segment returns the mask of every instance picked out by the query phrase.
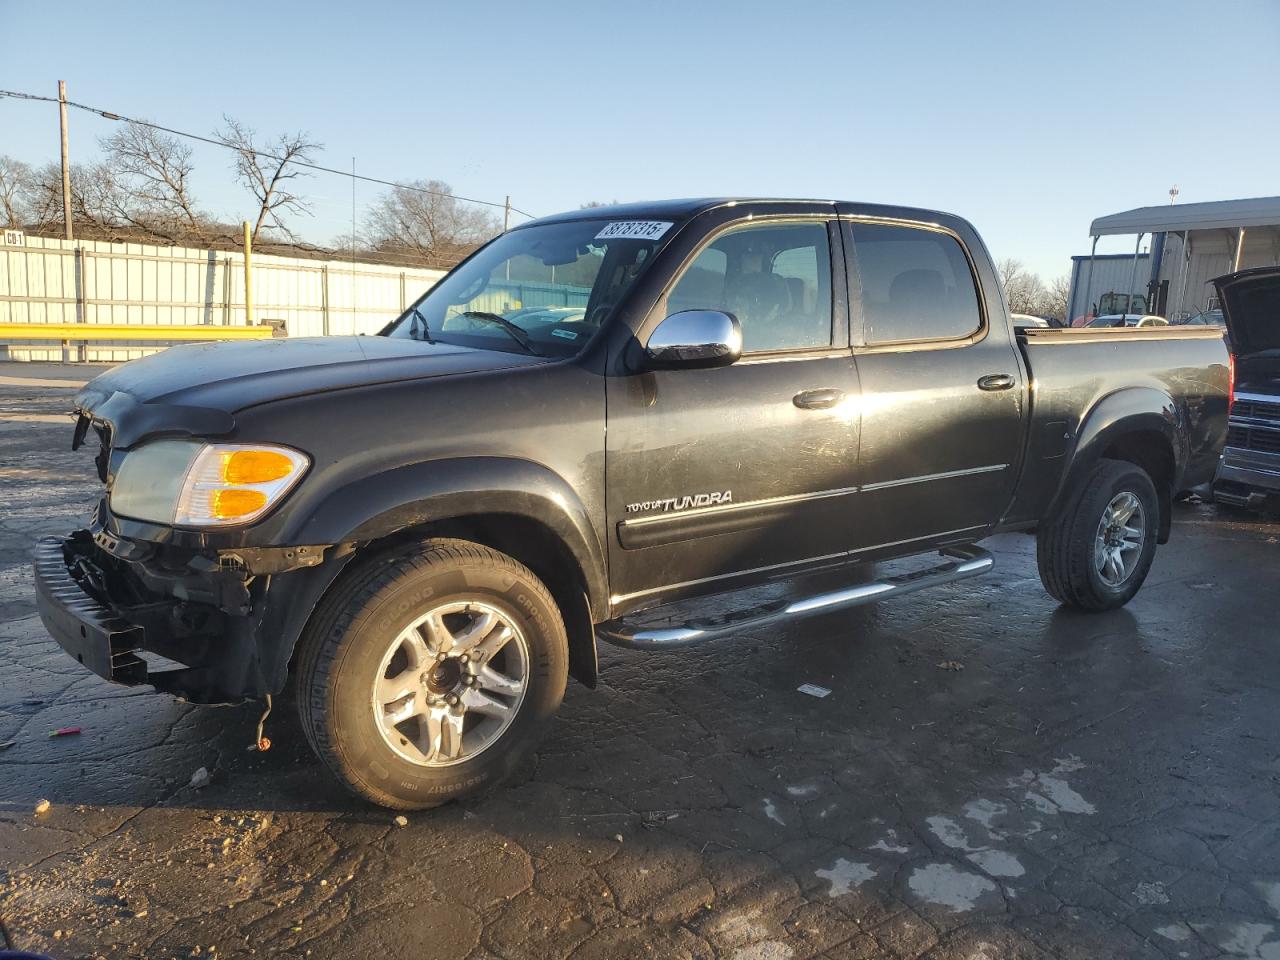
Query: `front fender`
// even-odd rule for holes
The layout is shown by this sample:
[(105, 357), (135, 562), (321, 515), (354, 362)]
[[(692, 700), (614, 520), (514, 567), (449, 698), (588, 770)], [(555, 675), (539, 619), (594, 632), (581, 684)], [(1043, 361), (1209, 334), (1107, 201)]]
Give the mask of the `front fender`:
[(565, 480), (547, 468), (527, 460), (496, 457), (466, 457), (409, 464), (366, 477), (330, 491), (308, 515), (289, 525), (280, 542), (288, 543), (326, 544), (378, 539), (434, 521), (484, 515), (511, 514), (537, 521), (552, 531), (570, 551), (579, 565), (592, 610), (608, 610), (607, 578), (602, 546), (584, 504)]

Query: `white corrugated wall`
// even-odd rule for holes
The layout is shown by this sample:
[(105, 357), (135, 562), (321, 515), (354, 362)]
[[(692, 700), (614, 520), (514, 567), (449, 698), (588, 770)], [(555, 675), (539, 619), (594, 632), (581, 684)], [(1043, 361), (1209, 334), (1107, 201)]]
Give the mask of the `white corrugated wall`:
[(1146, 295), (1150, 271), (1150, 255), (1141, 252), (1138, 256), (1136, 282), (1134, 278), (1134, 257), (1130, 255), (1101, 255), (1093, 259), (1091, 269), (1089, 256), (1073, 257), (1068, 314), (1068, 319), (1079, 317), (1091, 310), (1103, 294), (1111, 292), (1123, 294), (1130, 293)]
[[(38, 323), (244, 325), (244, 256), (231, 251), (27, 237), (23, 246), (0, 245), (0, 322)], [(283, 320), (290, 336), (374, 333), (443, 276), (445, 271), (352, 261), (306, 259), (254, 254), (252, 265), (255, 321)], [(117, 346), (90, 344), (84, 359), (114, 361), (134, 358), (166, 345), (134, 342)], [(52, 344), (9, 346), (12, 359), (61, 359), (61, 346)]]
[[(1182, 234), (1167, 234), (1160, 279), (1169, 281), (1168, 313), (1170, 317), (1196, 313), (1206, 309), (1210, 299), (1217, 296), (1211, 281), (1215, 278), (1231, 272), (1234, 254), (1235, 232), (1222, 230), (1192, 231), (1189, 235), (1189, 257), (1184, 255)], [(1241, 269), (1280, 263), (1280, 229), (1269, 227), (1247, 228), (1240, 264)]]

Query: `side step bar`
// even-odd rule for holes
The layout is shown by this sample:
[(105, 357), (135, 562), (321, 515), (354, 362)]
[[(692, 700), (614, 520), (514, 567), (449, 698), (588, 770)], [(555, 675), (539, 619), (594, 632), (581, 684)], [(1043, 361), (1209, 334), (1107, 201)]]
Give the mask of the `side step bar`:
[(681, 647), (728, 636), (816, 613), (832, 612), (977, 576), (989, 570), (995, 563), (989, 551), (968, 544), (939, 551), (946, 560), (937, 566), (802, 599), (779, 601), (704, 621), (696, 620), (682, 626), (648, 628), (632, 626), (623, 619), (597, 625), (597, 639), (622, 647), (645, 650), (662, 650)]

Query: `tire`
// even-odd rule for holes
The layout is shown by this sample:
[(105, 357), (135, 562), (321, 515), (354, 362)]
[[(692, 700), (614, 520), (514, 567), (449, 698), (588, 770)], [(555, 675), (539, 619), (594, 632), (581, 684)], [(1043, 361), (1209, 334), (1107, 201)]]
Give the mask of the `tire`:
[[(1066, 501), (1058, 514), (1040, 525), (1037, 535), (1037, 558), (1040, 577), (1045, 590), (1062, 604), (1090, 611), (1112, 610), (1123, 606), (1137, 593), (1148, 573), (1155, 554), (1159, 525), (1159, 500), (1151, 477), (1140, 467), (1129, 462), (1103, 459), (1092, 468), (1077, 491)], [(1126, 506), (1136, 502), (1137, 507), (1121, 529), (1103, 523), (1104, 515), (1114, 505), (1118, 505), (1112, 516), (1122, 516)], [(1121, 570), (1105, 559), (1107, 553), (1119, 552)], [(1136, 538), (1125, 530), (1141, 529), (1141, 543), (1130, 548)]]
[(370, 561), (339, 582), (320, 603), (302, 639), (298, 663), (298, 706), (301, 723), (314, 751), (344, 785), (371, 802), (394, 809), (424, 809), (479, 792), (500, 782), (534, 746), (544, 724), (560, 706), (567, 680), (568, 648), (562, 617), (549, 591), (526, 567), (502, 553), (462, 540), (434, 539)]

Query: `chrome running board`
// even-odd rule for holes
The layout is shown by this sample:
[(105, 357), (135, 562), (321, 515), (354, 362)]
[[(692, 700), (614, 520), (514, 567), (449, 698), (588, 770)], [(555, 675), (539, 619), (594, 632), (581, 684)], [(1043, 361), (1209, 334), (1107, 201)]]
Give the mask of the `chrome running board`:
[(993, 555), (979, 547), (971, 545), (947, 548), (939, 552), (946, 561), (936, 566), (797, 600), (783, 600), (705, 620), (694, 620), (685, 625), (647, 628), (630, 625), (623, 619), (597, 625), (596, 633), (599, 640), (622, 647), (646, 650), (661, 650), (680, 647), (737, 634), (812, 614), (832, 612), (974, 577), (988, 571), (994, 564)]

